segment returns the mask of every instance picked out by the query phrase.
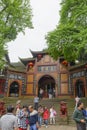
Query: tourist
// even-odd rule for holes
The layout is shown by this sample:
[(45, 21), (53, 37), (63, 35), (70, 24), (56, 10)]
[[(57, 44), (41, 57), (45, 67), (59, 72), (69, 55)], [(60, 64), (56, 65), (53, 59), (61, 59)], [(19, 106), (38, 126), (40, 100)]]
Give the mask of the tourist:
[(50, 124), (55, 124), (55, 120), (57, 113), (54, 108), (53, 105), (50, 109)]
[(38, 109), (38, 121), (40, 128), (42, 125), (43, 118), (41, 117), (43, 117), (43, 113), (44, 111), (42, 106), (40, 105)]
[(49, 112), (47, 107), (44, 108), (43, 117), (44, 123), (47, 129), (48, 125), (49, 113)]
[(18, 130), (18, 128), (17, 117), (13, 114), (14, 112), (14, 107), (10, 105), (10, 106), (7, 107), (7, 113), (0, 118), (0, 130)]
[(81, 99), (77, 96), (76, 95), (75, 102), (75, 110), (77, 107), (77, 105), (80, 100)]
[(83, 107), (84, 109), (84, 104), (81, 102), (80, 101), (77, 105), (77, 109), (75, 110), (73, 114), (73, 118), (75, 121), (77, 126), (77, 130), (86, 130), (86, 121), (82, 111)]
[(37, 110), (38, 110), (39, 98), (37, 95), (34, 97), (34, 109)]
[(20, 122), (18, 116), (19, 113), (21, 109), (21, 100), (18, 100), (16, 103), (16, 113), (15, 111), (16, 116), (18, 119), (17, 118), (18, 122)]
[(34, 110), (33, 106), (29, 106), (29, 110), (30, 114), (29, 119), (30, 130), (38, 130), (39, 126), (38, 121), (38, 112), (35, 110)]
[(39, 95), (39, 99), (42, 99), (43, 98), (43, 94), (44, 90), (41, 88), (40, 87)]
[(48, 90), (49, 99), (52, 99), (53, 92), (51, 88)]
[(16, 103), (16, 117), (21, 109), (21, 100), (18, 100)]
[(27, 126), (26, 122), (28, 115), (29, 117), (28, 112), (28, 108), (25, 104), (18, 114), (18, 120), (19, 118), (18, 124), (19, 130), (27, 130)]
[(55, 98), (56, 94), (55, 95), (56, 91), (54, 87), (53, 90), (53, 98)]

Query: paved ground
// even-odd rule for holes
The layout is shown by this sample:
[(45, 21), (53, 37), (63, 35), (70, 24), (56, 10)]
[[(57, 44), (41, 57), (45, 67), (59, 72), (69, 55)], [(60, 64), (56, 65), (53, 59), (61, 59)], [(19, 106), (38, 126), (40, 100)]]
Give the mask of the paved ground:
[(52, 125), (48, 126), (48, 128), (45, 128), (45, 126), (43, 126), (38, 130), (76, 130), (76, 127), (69, 126), (57, 125), (53, 126)]

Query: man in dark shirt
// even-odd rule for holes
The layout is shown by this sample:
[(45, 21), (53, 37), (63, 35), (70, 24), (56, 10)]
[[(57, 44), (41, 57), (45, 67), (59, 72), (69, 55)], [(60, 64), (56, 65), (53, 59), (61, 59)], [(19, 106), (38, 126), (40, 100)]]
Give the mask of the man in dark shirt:
[(38, 124), (38, 112), (37, 111), (33, 109), (33, 106), (29, 106), (29, 110), (30, 114), (29, 119), (30, 130), (38, 130), (39, 125)]
[(82, 110), (84, 106), (85, 105), (81, 102), (80, 101), (77, 105), (77, 109), (74, 111), (73, 118), (75, 121), (77, 126), (77, 130), (86, 130), (86, 121), (84, 116)]

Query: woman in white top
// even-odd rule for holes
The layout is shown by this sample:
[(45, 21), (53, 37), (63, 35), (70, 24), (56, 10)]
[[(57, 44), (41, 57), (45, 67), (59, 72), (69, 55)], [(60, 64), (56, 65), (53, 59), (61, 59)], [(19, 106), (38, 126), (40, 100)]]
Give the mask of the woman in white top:
[(56, 114), (57, 114), (53, 106), (50, 108), (50, 124), (55, 124), (55, 119), (56, 121), (55, 117), (56, 119)]

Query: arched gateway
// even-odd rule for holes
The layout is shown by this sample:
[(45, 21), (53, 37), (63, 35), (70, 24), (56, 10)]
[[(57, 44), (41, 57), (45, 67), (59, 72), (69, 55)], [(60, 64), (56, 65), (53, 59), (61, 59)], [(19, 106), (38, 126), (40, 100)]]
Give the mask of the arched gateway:
[(53, 88), (55, 88), (55, 80), (52, 76), (48, 75), (44, 75), (43, 78), (42, 76), (38, 82), (38, 96), (39, 94), (40, 88), (42, 88), (44, 90), (43, 97), (48, 97), (49, 88), (50, 90), (51, 88), (53, 92)]
[(19, 86), (18, 82), (15, 81), (11, 83), (9, 91), (9, 96), (14, 96), (15, 97), (19, 96)]
[(84, 97), (85, 97), (85, 91), (84, 82), (83, 81), (79, 79), (79, 80), (76, 81), (75, 88), (75, 96)]

